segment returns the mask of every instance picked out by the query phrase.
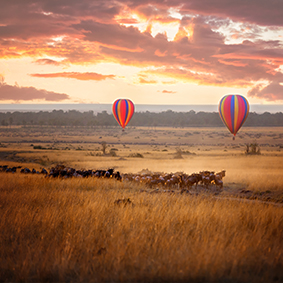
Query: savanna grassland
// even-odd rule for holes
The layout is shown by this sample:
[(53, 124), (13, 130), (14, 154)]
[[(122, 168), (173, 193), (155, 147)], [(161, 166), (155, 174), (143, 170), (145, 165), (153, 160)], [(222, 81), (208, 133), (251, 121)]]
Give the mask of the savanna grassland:
[[(283, 128), (243, 128), (234, 141), (225, 128), (130, 128), (123, 131), (117, 127), (108, 128), (74, 127), (1, 127), (0, 165), (29, 167), (38, 170), (59, 164), (86, 169), (103, 169), (112, 168), (123, 173), (135, 173), (145, 170), (153, 172), (184, 172), (189, 174), (203, 170), (226, 171), (223, 189), (194, 187), (187, 194), (181, 194), (177, 187), (172, 191), (146, 187), (141, 183), (91, 178), (53, 179), (38, 174), (0, 173), (0, 195), (0, 280), (6, 282), (207, 282), (283, 282), (283, 152)], [(260, 155), (245, 155), (246, 143), (256, 143), (260, 148)], [(120, 199), (130, 199), (125, 205), (114, 203)], [(102, 150), (102, 142), (106, 142), (105, 155)]]

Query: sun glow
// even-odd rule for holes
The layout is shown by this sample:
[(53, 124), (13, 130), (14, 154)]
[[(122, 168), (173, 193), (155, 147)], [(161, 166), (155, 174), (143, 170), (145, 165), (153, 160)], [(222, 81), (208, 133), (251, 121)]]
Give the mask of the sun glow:
[[(181, 15), (176, 12), (178, 11), (173, 10), (169, 13), (171, 17), (151, 17), (147, 18), (142, 14), (137, 12), (127, 11), (123, 11), (123, 13), (116, 16), (115, 21), (121, 25), (128, 27), (131, 26), (138, 28), (140, 32), (149, 32), (154, 38), (158, 34), (165, 34), (169, 42), (175, 40), (176, 35), (179, 31)], [(191, 34), (191, 31), (186, 29), (186, 35)]]

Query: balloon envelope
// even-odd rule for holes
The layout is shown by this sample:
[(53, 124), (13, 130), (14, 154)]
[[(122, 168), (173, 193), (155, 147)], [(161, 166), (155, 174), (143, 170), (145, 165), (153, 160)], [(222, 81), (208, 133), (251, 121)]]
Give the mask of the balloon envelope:
[(219, 114), (223, 122), (230, 131), (235, 136), (238, 131), (244, 123), (248, 116), (249, 112), (249, 104), (246, 98), (240, 95), (226, 95), (220, 100), (219, 105)]
[(115, 118), (120, 126), (124, 129), (129, 122), (132, 117), (134, 113), (134, 105), (132, 101), (128, 99), (118, 99), (113, 103), (112, 107), (112, 111)]

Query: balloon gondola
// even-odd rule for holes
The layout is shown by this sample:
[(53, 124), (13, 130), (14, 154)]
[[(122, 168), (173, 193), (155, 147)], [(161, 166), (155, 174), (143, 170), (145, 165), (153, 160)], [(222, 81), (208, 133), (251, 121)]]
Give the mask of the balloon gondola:
[(219, 104), (219, 114), (223, 122), (232, 134), (234, 135), (233, 140), (234, 140), (237, 133), (247, 119), (249, 112), (249, 104), (247, 99), (241, 95), (237, 95), (232, 94), (224, 96), (220, 101)]
[(124, 129), (127, 125), (131, 119), (134, 113), (134, 109), (135, 109), (134, 105), (132, 101), (128, 99), (118, 99), (113, 103), (112, 108), (112, 112), (116, 120), (120, 126)]

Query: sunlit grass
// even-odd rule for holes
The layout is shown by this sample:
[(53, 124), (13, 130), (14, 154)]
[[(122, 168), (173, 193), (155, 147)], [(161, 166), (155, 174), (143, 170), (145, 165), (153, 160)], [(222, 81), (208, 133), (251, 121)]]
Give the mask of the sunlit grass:
[[(60, 281), (101, 282), (131, 282), (135, 281), (144, 282), (169, 281), (204, 282), (270, 282), (283, 280), (283, 211), (281, 207), (256, 203), (246, 203), (217, 199), (203, 195), (196, 196), (163, 193), (153, 194), (142, 192), (143, 185), (111, 180), (87, 179), (50, 179), (35, 175), (9, 174), (1, 174), (0, 189), (0, 244), (0, 279), (9, 282), (56, 282)], [(114, 204), (115, 200), (129, 197), (133, 205), (119, 206)]]

